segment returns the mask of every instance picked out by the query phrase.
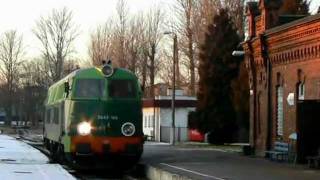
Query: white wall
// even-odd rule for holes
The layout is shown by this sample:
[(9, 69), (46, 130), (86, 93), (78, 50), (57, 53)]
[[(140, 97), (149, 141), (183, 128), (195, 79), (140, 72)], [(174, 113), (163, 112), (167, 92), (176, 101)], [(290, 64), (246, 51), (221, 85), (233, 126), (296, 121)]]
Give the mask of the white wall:
[(154, 109), (152, 108), (144, 108), (143, 111), (143, 130), (144, 134), (150, 137), (154, 136), (154, 125), (155, 127), (154, 120)]
[[(188, 127), (188, 113), (195, 110), (195, 108), (175, 108), (175, 126), (178, 127)], [(164, 126), (171, 127), (172, 123), (172, 112), (171, 108), (161, 108), (160, 112), (160, 116), (161, 122), (160, 126)]]
[[(143, 130), (144, 134), (148, 136), (154, 140), (160, 142), (160, 109), (158, 108), (148, 107), (150, 108), (143, 108)], [(153, 122), (153, 118), (155, 118), (155, 122)], [(155, 117), (153, 117), (154, 115), (155, 112)]]
[[(170, 107), (166, 108), (155, 108), (155, 109), (152, 107), (148, 108), (143, 108), (143, 130), (144, 134), (153, 138), (153, 140), (158, 141), (162, 141), (167, 142), (170, 138), (170, 130), (172, 123), (172, 111)], [(175, 124), (176, 130), (175, 134), (176, 136), (176, 140), (184, 141), (188, 141), (188, 114), (190, 111), (194, 111), (196, 109), (193, 107), (185, 107), (183, 108), (176, 108), (175, 111)], [(155, 111), (155, 122), (153, 122), (153, 117)]]
[[(188, 135), (188, 113), (191, 111), (195, 110), (195, 108), (176, 108), (175, 111), (175, 141), (179, 141), (182, 142), (187, 141), (189, 140)], [(170, 137), (172, 122), (172, 112), (171, 108), (161, 108), (160, 115), (161, 122), (160, 126), (161, 130), (161, 141), (166, 142), (170, 142)]]

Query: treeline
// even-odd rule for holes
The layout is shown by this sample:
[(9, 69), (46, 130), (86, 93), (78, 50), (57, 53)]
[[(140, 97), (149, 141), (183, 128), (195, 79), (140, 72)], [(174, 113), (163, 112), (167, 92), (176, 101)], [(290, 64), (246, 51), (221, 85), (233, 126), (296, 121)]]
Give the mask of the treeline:
[[(176, 0), (170, 5), (169, 10), (157, 3), (148, 10), (132, 14), (125, 0), (119, 0), (116, 7), (116, 13), (103, 24), (97, 25), (91, 33), (88, 47), (89, 63), (93, 65), (100, 65), (102, 60), (112, 60), (114, 66), (127, 68), (136, 74), (144, 87), (152, 87), (157, 81), (172, 85), (172, 58), (173, 60), (172, 37), (163, 34), (168, 31), (178, 36), (178, 65), (180, 71), (177, 75), (179, 80), (177, 84), (187, 89), (189, 95), (198, 95), (199, 103), (196, 119), (201, 123), (200, 128), (206, 133), (213, 127), (206, 124), (214, 124), (216, 117), (223, 116), (223, 114), (213, 116), (212, 111), (225, 112), (216, 108), (231, 106), (230, 117), (237, 119), (243, 119), (247, 124), (247, 96), (248, 92), (245, 68), (240, 62), (232, 57), (230, 51), (236, 49), (244, 37), (243, 21), (244, 17), (244, 0)], [(26, 60), (25, 54), (27, 50), (23, 40), (23, 36), (15, 30), (10, 30), (2, 34), (0, 40), (0, 107), (4, 107), (9, 121), (16, 115), (27, 121), (40, 119), (47, 88), (53, 83), (72, 71), (80, 67), (74, 52), (73, 43), (80, 33), (79, 26), (74, 23), (72, 11), (66, 8), (53, 10), (46, 16), (39, 17), (32, 31), (40, 44), (41, 56)], [(291, 4), (299, 1), (293, 0), (287, 0), (283, 12), (291, 13), (293, 9), (299, 9), (299, 13), (307, 10), (308, 2), (304, 0), (300, 0), (298, 6), (292, 8)], [(224, 101), (225, 105), (215, 104), (215, 102)], [(222, 24), (216, 22), (220, 18), (224, 19)], [(218, 84), (212, 87), (214, 83), (223, 83), (223, 85)], [(225, 98), (217, 100), (220, 96)], [(216, 78), (221, 77), (221, 82)]]
[(237, 25), (240, 34), (243, 34), (242, 22), (243, 6), (243, 0), (204, 0), (200, 1), (196, 0), (176, 0), (170, 8), (170, 12), (166, 14), (162, 6), (156, 5), (148, 11), (135, 14), (131, 14), (125, 0), (119, 0), (117, 7), (117, 12), (115, 16), (107, 20), (105, 24), (99, 25), (91, 35), (91, 41), (89, 49), (89, 53), (92, 64), (97, 65), (101, 64), (101, 59), (112, 59), (115, 65), (127, 68), (138, 75), (143, 86), (152, 87), (156, 81), (161, 81), (171, 85), (172, 75), (172, 38), (164, 36), (164, 32), (169, 32), (177, 34), (179, 43), (179, 62), (178, 64), (180, 71), (177, 75), (179, 80), (178, 84), (187, 88), (190, 95), (196, 95), (196, 86), (198, 79), (198, 73), (199, 51), (200, 45), (203, 40), (206, 26), (210, 23), (211, 19), (221, 7), (229, 7), (231, 13), (234, 21)]
[(54, 10), (46, 16), (41, 17), (37, 20), (36, 25), (33, 29), (34, 34), (42, 45), (40, 56), (29, 59), (25, 58), (26, 50), (26, 46), (23, 41), (23, 36), (15, 30), (9, 30), (1, 34), (0, 43), (0, 107), (6, 112), (6, 123), (8, 124), (13, 120), (17, 121), (32, 122), (35, 126), (43, 117), (43, 106), (47, 90), (50, 85), (60, 79), (65, 75), (77, 68), (76, 61), (71, 56), (73, 50), (72, 45), (78, 33), (77, 28), (73, 21), (73, 16), (70, 10), (64, 8), (60, 10)]
[[(114, 66), (127, 68), (138, 75), (143, 87), (152, 87), (156, 81), (172, 85), (172, 37), (164, 37), (164, 32), (169, 31), (177, 35), (179, 54), (178, 58), (179, 80), (177, 84), (188, 89), (188, 95), (197, 95), (199, 76), (199, 64), (201, 45), (205, 38), (206, 29), (221, 8), (228, 8), (233, 21), (240, 37), (243, 36), (242, 20), (243, 16), (243, 0), (176, 0), (169, 8), (169, 14), (161, 6), (156, 4), (147, 11), (132, 14), (125, 0), (119, 0), (116, 7), (116, 14), (103, 24), (97, 26), (90, 36), (90, 42), (88, 46), (89, 62), (93, 65), (100, 65), (102, 60), (111, 59)], [(1, 70), (1, 107), (4, 107), (7, 115), (8, 123), (12, 119), (13, 114), (27, 121), (40, 119), (44, 101), (47, 88), (65, 75), (77, 68), (77, 62), (73, 55), (73, 43), (79, 33), (79, 27), (74, 23), (72, 11), (65, 8), (58, 10), (53, 10), (47, 16), (43, 16), (38, 19), (32, 31), (41, 44), (41, 56), (26, 60), (24, 55), (26, 51), (22, 36), (15, 30), (8, 31), (3, 34), (1, 40), (3, 44), (0, 50)], [(9, 41), (11, 44), (4, 43)]]

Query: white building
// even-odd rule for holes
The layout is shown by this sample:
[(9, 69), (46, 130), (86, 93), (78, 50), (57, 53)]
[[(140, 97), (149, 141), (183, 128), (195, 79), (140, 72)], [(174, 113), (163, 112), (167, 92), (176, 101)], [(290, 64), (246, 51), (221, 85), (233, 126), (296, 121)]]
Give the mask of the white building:
[[(157, 96), (153, 99), (144, 99), (143, 104), (143, 128), (144, 134), (148, 136), (152, 140), (159, 142), (170, 142), (170, 130), (172, 126), (172, 111), (171, 107), (172, 99), (171, 93), (167, 96)], [(188, 141), (188, 113), (195, 110), (196, 102), (196, 97), (184, 96), (181, 89), (176, 91), (175, 112), (175, 135), (176, 141)], [(170, 92), (170, 88), (168, 91)]]

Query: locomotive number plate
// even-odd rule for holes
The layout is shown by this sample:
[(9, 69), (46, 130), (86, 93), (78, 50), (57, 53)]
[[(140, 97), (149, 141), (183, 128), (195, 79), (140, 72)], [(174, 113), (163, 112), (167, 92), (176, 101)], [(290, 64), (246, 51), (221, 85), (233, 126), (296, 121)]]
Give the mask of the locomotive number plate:
[(119, 119), (118, 116), (114, 115), (98, 115), (97, 118), (99, 120), (118, 120)]

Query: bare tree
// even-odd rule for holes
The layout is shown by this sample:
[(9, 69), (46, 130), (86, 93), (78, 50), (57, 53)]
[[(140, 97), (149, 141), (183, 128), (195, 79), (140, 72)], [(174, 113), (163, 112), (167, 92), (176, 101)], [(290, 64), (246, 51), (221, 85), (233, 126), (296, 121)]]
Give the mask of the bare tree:
[(139, 53), (139, 60), (140, 58), (139, 64), (140, 62), (139, 66), (140, 78), (143, 89), (147, 86), (148, 67), (147, 62), (148, 64), (148, 53), (146, 39), (146, 33), (143, 33), (140, 35), (141, 39), (142, 45), (140, 50), (143, 51)]
[(199, 1), (195, 0), (176, 0), (174, 7), (177, 17), (178, 21), (174, 21), (174, 28), (179, 34), (179, 49), (182, 53), (180, 56), (180, 65), (187, 67), (181, 69), (189, 69), (184, 73), (180, 73), (183, 80), (183, 75), (187, 77), (187, 82), (190, 95), (196, 95), (196, 83), (198, 80), (197, 68), (198, 68), (199, 51), (201, 44), (204, 41), (207, 25), (210, 24), (213, 18), (221, 8), (228, 8), (231, 16), (238, 30), (239, 35), (243, 36), (243, 28), (242, 24), (243, 20), (243, 6), (244, 0), (203, 0)]
[(118, 20), (119, 20), (117, 26), (117, 32), (118, 48), (117, 57), (118, 65), (121, 67), (127, 67), (126, 51), (125, 50), (126, 43), (125, 39), (127, 34), (127, 27), (128, 15), (129, 11), (126, 0), (119, 0), (116, 7)]
[[(168, 50), (166, 49), (164, 49), (160, 51), (160, 58), (161, 64), (159, 66), (159, 77), (161, 81), (169, 85), (172, 85), (172, 79), (173, 73), (172, 69), (173, 63), (172, 58), (173, 60), (173, 54), (171, 53), (172, 49)], [(167, 52), (170, 51), (170, 53)]]
[[(140, 14), (133, 16), (129, 19), (126, 19), (126, 23), (120, 20), (119, 24), (115, 23), (115, 19), (109, 19), (104, 26), (99, 25), (96, 29), (91, 35), (91, 40), (89, 47), (89, 56), (91, 57), (91, 61), (93, 65), (100, 65), (102, 60), (110, 59), (113, 60), (113, 64), (118, 67), (127, 68), (138, 75), (140, 75), (141, 70), (140, 65), (144, 65), (143, 64), (140, 59), (144, 59), (142, 55), (146, 44), (145, 41), (145, 27), (144, 16), (141, 12)], [(119, 12), (121, 19), (126, 16), (123, 12)], [(122, 26), (127, 27), (121, 31)]]
[(63, 72), (64, 75), (67, 75), (76, 70), (80, 68), (79, 64), (77, 63), (81, 61), (77, 59), (70, 59), (72, 58), (69, 59), (64, 63)]
[(224, 0), (225, 6), (229, 9), (230, 15), (234, 23), (240, 37), (242, 40), (244, 37), (244, 29), (243, 25), (244, 17), (244, 6), (245, 0)]
[(125, 68), (127, 68), (137, 75), (141, 81), (144, 87), (148, 85), (153, 86), (159, 63), (156, 51), (161, 37), (162, 36), (160, 31), (164, 18), (162, 11), (158, 8), (151, 9), (147, 14), (140, 13), (130, 18), (128, 18), (129, 11), (125, 0), (119, 0), (117, 6), (117, 20), (109, 20), (105, 26), (99, 26), (91, 35), (91, 41), (89, 47), (89, 54), (94, 65), (98, 65), (102, 59), (112, 59), (114, 66)]
[(33, 31), (37, 38), (41, 41), (42, 45), (42, 55), (45, 60), (46, 61), (50, 71), (50, 75), (52, 82), (54, 82), (62, 78), (63, 70), (63, 65), (68, 55), (72, 54), (72, 44), (75, 39), (77, 35), (77, 26), (73, 23), (72, 18), (72, 12), (67, 9), (68, 8), (64, 8), (60, 10), (55, 9), (46, 17), (41, 17), (37, 22), (36, 27)]
[(215, 14), (217, 7), (221, 5), (220, 1), (214, 0), (204, 0), (200, 1), (194, 0), (176, 0), (174, 7), (178, 21), (173, 22), (173, 27), (179, 34), (179, 49), (182, 53), (180, 56), (179, 64), (185, 67), (184, 69), (189, 69), (185, 73), (177, 74), (181, 76), (180, 80), (182, 83), (183, 75), (187, 77), (187, 81), (186, 84), (180, 84), (183, 86), (187, 84), (189, 92), (188, 94), (192, 95), (196, 95), (197, 68), (198, 56), (200, 45), (203, 40), (206, 29), (207, 24), (211, 21), (212, 16)]
[(139, 14), (139, 15), (133, 17), (130, 21), (128, 27), (128, 32), (126, 42), (126, 48), (128, 56), (128, 69), (137, 74), (138, 74), (139, 69), (139, 65), (143, 65), (144, 64), (140, 62), (144, 59), (141, 55), (143, 55), (143, 47), (145, 44), (145, 38), (143, 35), (145, 28), (144, 18), (143, 14)]
[(4, 81), (4, 85), (2, 90), (4, 95), (6, 95), (1, 97), (5, 102), (5, 109), (8, 119), (7, 123), (12, 120), (12, 113), (15, 99), (18, 86), (19, 76), (19, 69), (22, 63), (22, 59), (24, 54), (23, 47), (22, 36), (18, 35), (17, 31), (11, 30), (4, 33), (0, 41), (0, 72)]
[(164, 19), (163, 13), (161, 9), (157, 6), (153, 9), (151, 9), (147, 15), (147, 23), (145, 32), (146, 34), (146, 39), (145, 50), (144, 48), (145, 53), (148, 57), (148, 63), (147, 63), (149, 71), (150, 86), (153, 87), (155, 79), (156, 69), (156, 51), (160, 40), (162, 36), (160, 27), (163, 25)]
[(179, 48), (187, 58), (188, 59), (186, 65), (187, 69), (188, 67), (190, 76), (189, 89), (191, 95), (195, 95), (195, 71), (194, 44), (195, 44), (194, 35), (195, 32), (193, 18), (196, 15), (195, 8), (197, 2), (194, 0), (177, 0), (177, 5), (176, 9), (178, 9), (177, 13), (178, 17), (178, 26), (177, 28), (180, 35), (181, 36), (180, 41), (180, 48)]
[(112, 47), (114, 44), (114, 36), (115, 36), (113, 24), (114, 23), (112, 19), (109, 19), (103, 26), (99, 25), (94, 32), (91, 33), (90, 38), (90, 43), (88, 52), (91, 59), (91, 63), (96, 66), (101, 64), (101, 60), (106, 60), (112, 58)]

